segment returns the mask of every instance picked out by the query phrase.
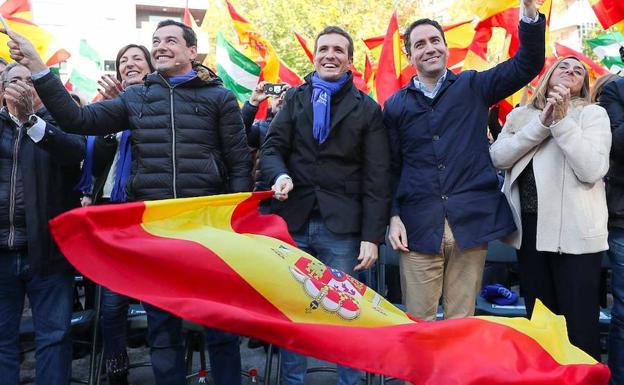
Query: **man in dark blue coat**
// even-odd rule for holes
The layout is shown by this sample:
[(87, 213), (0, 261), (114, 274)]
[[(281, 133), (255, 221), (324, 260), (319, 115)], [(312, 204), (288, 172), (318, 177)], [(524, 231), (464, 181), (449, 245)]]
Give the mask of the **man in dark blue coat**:
[(486, 131), (489, 107), (502, 99), (511, 95), (532, 80), (543, 68), (545, 19), (537, 10), (537, 1), (524, 0), (520, 5), (523, 9), (519, 28), (520, 48), (513, 58), (483, 72), (465, 71), (457, 75), (447, 69), (448, 49), (442, 29), (437, 22), (427, 19), (416, 20), (405, 31), (405, 45), (410, 62), (419, 72), (408, 85), (385, 102), (384, 119), (389, 135), (392, 160), (393, 192), (389, 238), (391, 245), (402, 253), (400, 262), (402, 286), (408, 311), (421, 319), (435, 320), (438, 302), (442, 296), (445, 319), (473, 315), (476, 297), (480, 284), (488, 242), (514, 232), (515, 227), (510, 210), (498, 186), (497, 176), (489, 157)]
[(609, 248), (608, 252), (612, 268), (612, 278), (611, 283), (613, 298), (613, 306), (611, 310), (611, 319), (608, 342), (609, 356), (608, 364), (612, 375), (610, 385), (619, 385), (624, 384), (624, 79), (619, 79), (604, 86), (603, 91), (599, 99), (600, 105), (606, 109), (610, 118), (612, 137), (612, 143), (610, 155), (610, 166), (607, 176), (606, 192), (609, 215)]
[(70, 383), (72, 354), (70, 325), (73, 302), (73, 271), (53, 241), (48, 228), (48, 220), (79, 204), (77, 195), (72, 202), (68, 199), (77, 180), (71, 180), (70, 176), (77, 177), (85, 149), (85, 139), (81, 136), (68, 134), (56, 128), (50, 116), (43, 107), (33, 88), (30, 71), (22, 65), (11, 63), (2, 76), (7, 107), (0, 111), (0, 383), (8, 385), (18, 385), (20, 381), (19, 329), (25, 294), (29, 298), (34, 325), (36, 352), (36, 384), (65, 385)]

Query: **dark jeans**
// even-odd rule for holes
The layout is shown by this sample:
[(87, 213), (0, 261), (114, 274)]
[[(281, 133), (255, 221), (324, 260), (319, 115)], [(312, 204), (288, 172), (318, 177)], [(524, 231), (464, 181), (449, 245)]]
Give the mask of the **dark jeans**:
[[(293, 239), (299, 248), (314, 256), (319, 260), (329, 266), (353, 276), (357, 276), (353, 269), (357, 264), (360, 246), (360, 237), (355, 234), (337, 234), (330, 231), (324, 224), (320, 215), (312, 215), (301, 232), (291, 234)], [(282, 385), (303, 385), (307, 367), (307, 357), (284, 349), (280, 349), (282, 360)], [(360, 374), (358, 370), (339, 365), (337, 369), (338, 385), (355, 385), (360, 383)]]
[(31, 271), (27, 252), (18, 252), (0, 251), (0, 382), (5, 385), (18, 385), (20, 365), (18, 340), (25, 295), (28, 295), (31, 307), (35, 333), (36, 385), (68, 385), (70, 381), (72, 353), (71, 338), (71, 320), (73, 300), (73, 274), (69, 271), (45, 275)]
[(612, 376), (609, 385), (624, 385), (624, 229), (618, 228), (609, 228), (609, 243), (610, 249), (608, 253), (610, 260), (612, 271), (612, 276), (611, 283), (613, 298), (613, 306), (611, 312), (611, 319), (608, 344), (609, 357), (608, 362)]
[(211, 328), (204, 329), (209, 356), (211, 376), (215, 385), (241, 385), (242, 381), (241, 374), (241, 366), (240, 343), (239, 337), (240, 336)]
[(150, 348), (150, 352), (152, 367), (156, 385), (186, 385), (186, 372), (184, 356), (184, 345), (182, 335), (182, 321), (179, 317), (146, 303), (142, 303), (147, 314), (148, 330), (147, 341)]
[[(148, 343), (150, 347), (151, 359), (156, 385), (186, 385), (186, 370), (184, 356), (184, 345), (182, 335), (182, 321), (179, 317), (143, 302), (147, 314), (148, 326)], [(205, 330), (211, 366), (211, 374), (215, 385), (239, 385), (241, 381), (241, 373), (240, 350), (238, 336), (212, 329), (206, 328)]]
[(127, 343), (127, 318), (129, 303), (129, 298), (103, 287), (102, 288), (101, 306), (100, 304), (101, 315), (100, 322), (105, 355), (106, 360), (112, 358), (125, 354)]
[(537, 297), (553, 312), (565, 316), (569, 338), (572, 343), (600, 361), (599, 320), (599, 293), (602, 253), (574, 254), (543, 252), (536, 250), (536, 231), (537, 219), (536, 215), (522, 215), (522, 246), (518, 252), (519, 270), (521, 289), (525, 299), (527, 314), (531, 314)]

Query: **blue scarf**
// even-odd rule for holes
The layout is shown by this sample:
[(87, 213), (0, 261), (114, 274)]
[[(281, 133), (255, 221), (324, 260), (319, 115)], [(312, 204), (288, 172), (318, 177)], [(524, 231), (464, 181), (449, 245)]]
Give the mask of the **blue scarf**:
[[(110, 200), (113, 202), (125, 202), (127, 199), (125, 188), (127, 181), (131, 171), (131, 153), (130, 142), (131, 130), (125, 130), (122, 133), (118, 149), (119, 155), (118, 155), (114, 182)], [(94, 147), (96, 136), (87, 136), (87, 148), (80, 179), (74, 189), (81, 192), (86, 195), (91, 195), (93, 192), (93, 169)]]
[(313, 89), (312, 96), (313, 120), (313, 137), (321, 144), (325, 142), (329, 136), (331, 127), (330, 122), (330, 116), (331, 96), (341, 89), (346, 82), (349, 76), (348, 74), (344, 74), (341, 78), (333, 82), (324, 80), (319, 77), (317, 72), (315, 72), (312, 77), (312, 85)]
[(110, 198), (111, 202), (123, 202), (127, 201), (126, 189), (125, 189), (131, 170), (131, 165), (132, 159), (130, 142), (131, 130), (126, 130), (122, 132), (118, 149), (118, 153), (119, 153), (116, 166), (115, 178)]
[(197, 76), (197, 72), (195, 70), (191, 70), (191, 71), (183, 75), (170, 77), (168, 79), (168, 83), (169, 81), (170, 85), (175, 86), (181, 83), (189, 80)]
[(91, 195), (93, 187), (93, 178), (92, 173), (93, 165), (94, 147), (96, 136), (87, 136), (86, 152), (81, 172), (81, 176), (79, 181), (74, 188), (75, 191), (79, 191), (84, 195)]

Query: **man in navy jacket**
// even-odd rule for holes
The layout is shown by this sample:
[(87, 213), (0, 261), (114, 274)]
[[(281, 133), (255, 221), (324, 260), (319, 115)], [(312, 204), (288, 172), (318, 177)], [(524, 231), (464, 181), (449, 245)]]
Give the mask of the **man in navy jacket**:
[(524, 0), (519, 28), (520, 48), (514, 57), (486, 71), (465, 71), (457, 75), (446, 69), (448, 50), (442, 29), (437, 22), (427, 19), (418, 20), (408, 27), (404, 36), (409, 60), (419, 73), (410, 83), (385, 102), (384, 121), (388, 131), (392, 158), (393, 194), (389, 238), (391, 245), (401, 252), (401, 277), (406, 305), (409, 312), (423, 319), (434, 320), (439, 300), (443, 296), (444, 318), (454, 318), (473, 315), (476, 297), (480, 285), (488, 242), (514, 232), (515, 227), (510, 210), (498, 186), (497, 176), (489, 157), (486, 130), (489, 106), (512, 94), (531, 81), (543, 68), (545, 19), (537, 10), (537, 0)]
[(603, 91), (599, 99), (600, 105), (606, 109), (610, 118), (612, 137), (612, 143), (610, 155), (610, 166), (607, 176), (607, 182), (606, 187), (609, 216), (608, 228), (609, 232), (609, 256), (612, 268), (612, 279), (611, 283), (613, 298), (612, 316), (610, 326), (608, 343), (609, 355), (608, 361), (612, 376), (609, 385), (619, 385), (624, 384), (624, 79), (619, 79), (604, 86)]
[(18, 385), (20, 381), (19, 331), (24, 299), (27, 294), (31, 306), (35, 337), (37, 384), (65, 385), (70, 383), (72, 355), (71, 334), (71, 320), (73, 300), (73, 270), (53, 241), (48, 226), (49, 220), (78, 204), (78, 197), (71, 201), (71, 189), (76, 182), (80, 164), (85, 152), (85, 137), (68, 134), (57, 128), (36, 94), (32, 84), (30, 71), (22, 65), (11, 63), (2, 76), (6, 106), (0, 112), (0, 383), (8, 385)]

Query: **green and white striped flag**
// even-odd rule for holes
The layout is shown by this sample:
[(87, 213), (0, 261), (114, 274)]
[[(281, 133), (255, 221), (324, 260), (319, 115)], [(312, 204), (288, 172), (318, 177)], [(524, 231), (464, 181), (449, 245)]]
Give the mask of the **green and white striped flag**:
[(260, 66), (233, 47), (225, 38), (220, 31), (217, 36), (216, 53), (216, 66), (219, 77), (223, 80), (225, 87), (231, 90), (235, 95), (240, 103), (247, 101), (258, 82), (261, 69)]
[(620, 56), (620, 47), (624, 46), (624, 36), (619, 32), (611, 32), (585, 41), (589, 46), (605, 67), (609, 68), (611, 72), (616, 73), (624, 69), (624, 64)]
[(79, 54), (78, 56), (73, 56), (71, 61), (72, 69), (70, 73), (69, 80), (72, 85), (73, 89), (78, 90), (84, 94), (88, 100), (94, 98), (97, 93), (98, 86), (97, 81), (102, 75), (102, 62), (98, 54), (93, 47), (90, 46), (85, 39), (80, 39)]

